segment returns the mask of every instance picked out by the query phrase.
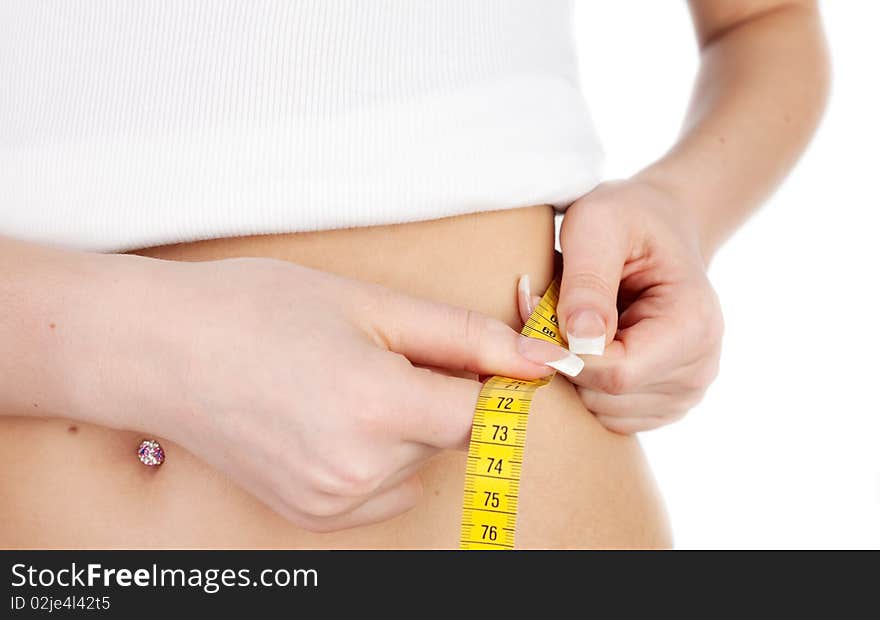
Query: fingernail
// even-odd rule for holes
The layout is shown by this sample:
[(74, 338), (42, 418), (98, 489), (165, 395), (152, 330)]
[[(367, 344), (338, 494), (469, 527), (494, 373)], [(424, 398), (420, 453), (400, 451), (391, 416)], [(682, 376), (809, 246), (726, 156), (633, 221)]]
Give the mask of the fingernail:
[(606, 327), (605, 322), (599, 314), (591, 310), (581, 310), (572, 315), (567, 324), (567, 338), (570, 351), (579, 355), (602, 355), (605, 349)]
[(546, 365), (557, 370), (570, 377), (575, 377), (580, 374), (584, 367), (584, 361), (579, 357), (572, 353), (568, 353), (565, 358), (551, 362), (547, 362)]
[(518, 350), (522, 356), (538, 364), (543, 364), (571, 377), (577, 376), (584, 367), (584, 362), (578, 356), (559, 346), (549, 342), (535, 338), (520, 336), (518, 346)]
[(534, 309), (531, 292), (529, 274), (524, 274), (519, 279), (517, 288), (521, 307), (525, 307), (527, 314), (530, 316)]

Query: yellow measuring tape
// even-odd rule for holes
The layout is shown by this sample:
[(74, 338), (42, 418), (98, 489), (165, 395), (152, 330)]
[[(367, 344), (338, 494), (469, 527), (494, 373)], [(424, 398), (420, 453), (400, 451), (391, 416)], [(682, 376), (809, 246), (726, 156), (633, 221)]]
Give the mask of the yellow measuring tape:
[[(522, 380), (494, 375), (485, 382), (478, 397), (467, 458), (460, 540), (460, 548), (464, 550), (490, 549), (507, 550), (514, 549), (521, 469), (532, 397), (538, 388), (550, 382), (552, 375), (538, 380)], [(520, 334), (562, 345), (556, 313), (560, 284), (554, 280), (526, 322)]]

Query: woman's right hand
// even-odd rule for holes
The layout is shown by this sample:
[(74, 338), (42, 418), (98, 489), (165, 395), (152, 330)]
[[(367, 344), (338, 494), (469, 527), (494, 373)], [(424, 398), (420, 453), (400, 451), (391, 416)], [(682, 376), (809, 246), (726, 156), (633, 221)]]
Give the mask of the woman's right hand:
[[(480, 383), (423, 367), (536, 378), (551, 372), (544, 363), (567, 357), (569, 352), (548, 343), (523, 338), (501, 321), (460, 308), (417, 299), (380, 286), (350, 280), (277, 260), (252, 258), (193, 263), (179, 263), (124, 256), (129, 260), (129, 276), (113, 280), (124, 294), (113, 297), (114, 325), (96, 345), (100, 354), (88, 374), (91, 380), (79, 388), (80, 406), (102, 425), (146, 432), (173, 440), (218, 469), (298, 526), (315, 531), (337, 530), (387, 519), (411, 508), (420, 496), (419, 468), (438, 450), (466, 446)], [(130, 294), (136, 281), (142, 294)]]

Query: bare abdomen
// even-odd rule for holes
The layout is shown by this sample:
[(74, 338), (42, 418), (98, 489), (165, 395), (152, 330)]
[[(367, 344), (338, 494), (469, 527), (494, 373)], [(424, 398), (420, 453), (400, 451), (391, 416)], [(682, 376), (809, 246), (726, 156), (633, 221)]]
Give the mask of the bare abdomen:
[[(0, 497), (0, 548), (80, 547), (271, 548), (457, 547), (465, 455), (455, 451), (438, 455), (423, 471), (425, 491), (422, 502), (413, 510), (385, 523), (328, 534), (315, 534), (295, 528), (222, 475), (170, 441), (162, 439), (168, 458), (162, 467), (150, 470), (138, 462), (134, 453), (142, 436), (60, 419), (0, 418)], [(529, 273), (537, 293), (551, 281), (553, 265), (553, 214), (544, 206), (401, 225), (299, 234), (223, 239), (143, 250), (138, 253), (171, 260), (206, 260), (235, 256), (268, 256), (355, 278), (375, 282), (434, 300), (465, 306), (497, 317), (519, 329), (514, 286), (520, 273)], [(662, 505), (637, 440), (607, 432), (581, 404), (572, 386), (559, 376), (535, 397), (524, 461), (517, 540), (518, 547), (653, 547), (671, 544)]]

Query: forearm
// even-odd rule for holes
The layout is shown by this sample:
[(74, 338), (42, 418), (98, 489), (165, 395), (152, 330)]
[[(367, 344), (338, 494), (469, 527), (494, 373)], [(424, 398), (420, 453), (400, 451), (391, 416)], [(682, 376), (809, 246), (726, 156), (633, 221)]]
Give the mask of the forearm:
[(110, 373), (103, 355), (120, 310), (117, 303), (124, 295), (119, 294), (120, 267), (128, 268), (127, 257), (66, 251), (0, 238), (0, 370), (0, 415), (62, 417), (70, 417), (89, 422), (109, 423), (102, 419), (93, 419), (90, 407), (83, 405), (98, 395), (89, 395)]
[(745, 17), (723, 16), (719, 5), (708, 9), (697, 0), (691, 2), (701, 45), (701, 66), (680, 139), (666, 155), (637, 175), (670, 191), (696, 227), (706, 261), (722, 243), (775, 188), (795, 162), (810, 138), (823, 111), (829, 86), (829, 71), (819, 13), (812, 3), (791, 3)]

